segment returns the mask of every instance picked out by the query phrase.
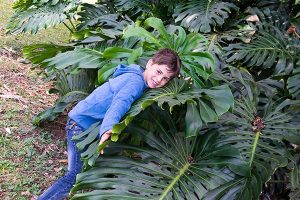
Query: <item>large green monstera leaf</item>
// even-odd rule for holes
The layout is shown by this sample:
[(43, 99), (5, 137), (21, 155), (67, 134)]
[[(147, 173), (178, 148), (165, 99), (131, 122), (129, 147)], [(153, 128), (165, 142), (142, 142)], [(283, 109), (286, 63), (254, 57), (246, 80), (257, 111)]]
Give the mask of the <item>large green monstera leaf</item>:
[[(294, 164), (291, 147), (290, 143), (298, 144), (300, 141), (300, 126), (297, 108), (300, 101), (278, 99), (276, 89), (282, 88), (278, 81), (272, 81), (268, 79), (262, 80), (256, 82), (249, 72), (245, 69), (240, 69), (229, 67), (229, 71), (225, 72), (228, 83), (233, 88), (233, 92), (236, 98), (233, 111), (222, 116), (218, 123), (218, 130), (222, 134), (221, 138), (223, 144), (229, 144), (240, 150), (241, 155), (241, 159), (246, 162), (249, 169), (249, 174), (240, 177), (207, 193), (204, 199), (236, 199), (240, 200), (249, 199), (258, 199), (262, 191), (262, 187), (271, 177), (278, 167), (286, 167), (289, 162)], [(222, 196), (219, 192), (223, 191)], [(222, 197), (225, 193), (226, 198)]]
[[(119, 37), (123, 34), (123, 30), (126, 26), (130, 24), (130, 18), (125, 19), (115, 12), (110, 10), (107, 6), (103, 5), (99, 5), (83, 4), (79, 13), (77, 14), (80, 16), (79, 20), (80, 22), (78, 26), (76, 27), (79, 32), (85, 30), (90, 35), (91, 35), (89, 39), (84, 39), (87, 41), (94, 39), (102, 40)], [(76, 37), (76, 34), (73, 35)]]
[(11, 18), (8, 24), (7, 28), (9, 33), (15, 34), (19, 34), (24, 32), (30, 32), (31, 34), (35, 34), (41, 29), (54, 26), (64, 22), (72, 12), (70, 11), (81, 3), (78, 0), (74, 1), (60, 1), (50, 1), (36, 2), (36, 6), (33, 6), (32, 2), (28, 3), (28, 1), (18, 1), (16, 4), (17, 11)]
[[(143, 110), (155, 103), (162, 109), (164, 109), (163, 105), (167, 104), (170, 112), (172, 112), (174, 106), (182, 105), (188, 103), (189, 105), (193, 105), (194, 110), (191, 114), (188, 109), (186, 114), (187, 126), (188, 128), (190, 123), (197, 119), (198, 127), (201, 128), (205, 124), (217, 121), (221, 115), (228, 111), (233, 105), (233, 97), (231, 92), (228, 86), (226, 85), (219, 86), (207, 89), (198, 89), (196, 88), (192, 89), (188, 88), (187, 83), (188, 82), (181, 79), (177, 80), (175, 79), (169, 83), (167, 87), (156, 89), (152, 89), (147, 92), (136, 102), (133, 105), (122, 122), (114, 126), (113, 133), (119, 134), (132, 119), (136, 116)], [(196, 136), (198, 134), (195, 132), (186, 131), (186, 137)]]
[(58, 54), (63, 52), (72, 50), (75, 47), (69, 46), (64, 46), (52, 44), (34, 44), (36, 45), (25, 46), (23, 49), (23, 54), (26, 59), (28, 59), (34, 64), (41, 66), (47, 66), (46, 62), (43, 62), (46, 60), (50, 58), (54, 57)]
[(132, 10), (134, 15), (142, 11), (145, 12), (151, 12), (152, 6), (154, 2), (153, 0), (114, 0), (116, 8), (120, 11), (127, 11)]
[(192, 32), (196, 32), (209, 33), (214, 27), (223, 25), (225, 21), (229, 16), (232, 10), (237, 10), (237, 7), (232, 3), (215, 0), (189, 0), (188, 2), (184, 1), (175, 8), (174, 14), (175, 18), (175, 22), (181, 22), (181, 26), (188, 28)]
[(275, 65), (275, 72), (280, 73), (285, 72), (286, 69), (288, 74), (293, 67), (296, 60), (297, 62), (297, 55), (300, 49), (292, 45), (293, 41), (296, 43), (300, 43), (295, 41), (284, 36), (284, 33), (280, 32), (276, 27), (272, 27), (272, 29), (266, 30), (258, 30), (258, 31), (253, 39), (250, 44), (242, 43), (231, 44), (225, 48), (226, 52), (227, 62), (231, 62), (236, 60), (245, 63), (249, 66), (261, 66), (265, 68), (270, 68)]
[[(287, 110), (288, 107), (299, 103), (299, 101), (286, 100), (281, 103), (276, 103), (270, 99), (264, 106), (258, 105), (254, 103), (247, 97), (242, 97), (241, 99), (236, 101), (233, 113), (227, 113), (224, 117), (222, 127), (218, 130), (223, 133), (222, 139), (222, 143), (232, 146), (240, 150), (241, 156), (241, 160), (247, 162), (251, 172), (248, 175), (235, 180), (228, 184), (225, 190), (224, 187), (218, 188), (208, 193), (206, 197), (208, 199), (219, 197), (215, 194), (220, 190), (228, 191), (227, 199), (237, 199), (241, 200), (246, 199), (258, 199), (262, 189), (262, 185), (269, 180), (276, 169), (280, 167), (285, 167), (292, 158), (283, 140), (286, 140), (298, 144), (300, 141), (300, 124), (297, 118), (294, 118), (288, 113), (293, 109)], [(262, 104), (263, 100), (259, 103)]]
[[(196, 136), (203, 125), (211, 122), (215, 122), (219, 119), (221, 115), (228, 111), (233, 105), (233, 96), (228, 86), (224, 85), (206, 89), (189, 89), (187, 81), (175, 79), (166, 86), (162, 88), (149, 90), (139, 100), (134, 103), (122, 121), (114, 126), (112, 130), (113, 133), (111, 137), (111, 141), (117, 141), (121, 133), (137, 115), (150, 106), (155, 103), (162, 109), (169, 108), (169, 111), (172, 112), (173, 107), (182, 105), (188, 103), (188, 106), (192, 106), (192, 110), (187, 109), (185, 120), (187, 125), (186, 126), (185, 137), (191, 137)], [(100, 128), (100, 124), (96, 123), (83, 133), (72, 138), (78, 141), (77, 147), (82, 150), (85, 149), (81, 156), (85, 163), (85, 165), (93, 165), (95, 160), (99, 155), (98, 151), (106, 146), (106, 142), (98, 148), (99, 141), (97, 138)]]
[(235, 178), (235, 174), (230, 171), (230, 169), (236, 169), (246, 163), (239, 161), (239, 154), (237, 150), (228, 145), (220, 145), (218, 142), (218, 134), (214, 132), (194, 138), (185, 139), (181, 132), (177, 132), (174, 128), (174, 122), (167, 117), (165, 122), (161, 117), (155, 117), (149, 121), (155, 129), (154, 133), (146, 129), (133, 125), (127, 130), (133, 134), (137, 134), (145, 145), (143, 146), (135, 146), (122, 143), (115, 143), (105, 150), (105, 154), (97, 159), (94, 167), (78, 175), (76, 184), (70, 193), (75, 193), (72, 199), (179, 199), (200, 199), (204, 197), (208, 190), (211, 190)]
[(181, 27), (177, 26), (170, 26), (166, 29), (164, 26), (162, 21), (157, 18), (151, 17), (144, 21), (145, 26), (151, 27), (155, 29), (155, 32), (150, 32), (143, 28), (138, 26), (128, 26), (124, 31), (124, 37), (126, 38), (134, 36), (142, 38), (142, 46), (144, 50), (143, 57), (149, 58), (158, 50), (162, 48), (168, 48), (172, 49), (177, 52), (182, 62), (181, 73), (185, 76), (190, 76), (195, 84), (199, 86), (204, 86), (201, 78), (206, 80), (212, 74), (216, 67), (215, 62), (211, 54), (205, 51), (198, 50), (202, 47), (207, 43), (206, 39), (201, 35), (197, 33), (192, 33), (186, 34), (185, 30)]
[[(72, 67), (73, 70), (78, 71), (81, 69), (99, 69), (98, 73), (99, 77), (98, 81), (100, 85), (101, 84), (106, 81), (112, 75), (114, 70), (119, 64), (126, 63), (126, 61), (122, 61), (116, 56), (114, 57), (110, 55), (115, 53), (107, 47), (111, 45), (105, 42), (105, 43), (98, 44), (97, 48), (65, 47), (69, 51), (61, 52), (57, 52), (61, 49), (53, 49), (54, 56), (47, 58), (47, 50), (52, 50), (52, 48), (47, 48), (47, 46), (40, 45), (34, 48), (28, 48), (25, 53), (27, 53), (26, 57), (36, 62), (41, 65), (47, 66), (47, 68), (55, 70), (63, 70)], [(136, 38), (131, 38), (123, 41), (118, 41), (114, 42), (114, 45), (118, 45), (126, 48), (131, 48), (136, 42)], [(130, 55), (134, 55), (137, 50), (131, 49), (127, 49), (126, 54), (124, 51), (123, 54), (128, 55), (130, 62)], [(115, 58), (113, 61), (112, 57)]]
[[(263, 9), (264, 8), (259, 9), (254, 7), (255, 8), (250, 8), (248, 12), (254, 17), (255, 15), (258, 21), (254, 24), (249, 22), (249, 23), (253, 29), (251, 38), (249, 38), (247, 42), (232, 43), (223, 49), (227, 51), (225, 55), (227, 62), (239, 61), (245, 64), (249, 67), (258, 66), (262, 67), (263, 69), (272, 68), (274, 76), (283, 75), (289, 75), (294, 68), (295, 70), (295, 65), (299, 59), (300, 48), (299, 47), (300, 44), (299, 39), (286, 33), (288, 23), (287, 13), (278, 11), (273, 11), (267, 8)], [(238, 37), (249, 37), (242, 33), (240, 33)]]

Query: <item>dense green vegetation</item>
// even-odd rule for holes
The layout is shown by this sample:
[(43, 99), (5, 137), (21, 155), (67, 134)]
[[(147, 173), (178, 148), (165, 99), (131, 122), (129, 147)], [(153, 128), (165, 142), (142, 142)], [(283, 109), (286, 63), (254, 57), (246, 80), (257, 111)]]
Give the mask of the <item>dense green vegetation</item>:
[[(36, 33), (41, 29), (64, 23), (71, 32), (70, 44), (61, 45), (38, 44), (24, 47), (24, 55), (56, 81), (56, 88), (50, 91), (59, 93), (61, 97), (55, 106), (41, 113), (35, 118), (34, 123), (38, 124), (44, 120), (52, 120), (109, 78), (118, 64), (138, 63), (142, 66), (156, 50), (166, 47), (171, 48), (178, 53), (182, 61), (181, 78), (172, 81), (164, 88), (147, 91), (133, 106), (121, 122), (114, 126), (111, 140), (98, 147), (96, 138), (99, 128), (98, 123), (74, 139), (79, 140), (78, 147), (85, 150), (82, 154), (82, 158), (85, 162), (85, 169), (77, 178), (77, 182), (72, 191), (74, 199), (150, 199), (237, 199), (246, 200), (275, 197), (282, 194), (293, 199), (299, 198), (299, 155), (300, 133), (299, 106), (300, 82), (299, 1), (290, 1), (280, 0), (268, 1), (260, 0), (254, 1), (180, 0), (148, 1), (129, 0), (99, 1), (95, 4), (88, 4), (75, 0), (18, 0), (14, 6), (15, 10), (8, 27), (10, 33), (19, 34), (25, 32)], [(105, 147), (105, 156), (99, 156), (98, 151)], [(188, 81), (182, 78), (191, 77)]]

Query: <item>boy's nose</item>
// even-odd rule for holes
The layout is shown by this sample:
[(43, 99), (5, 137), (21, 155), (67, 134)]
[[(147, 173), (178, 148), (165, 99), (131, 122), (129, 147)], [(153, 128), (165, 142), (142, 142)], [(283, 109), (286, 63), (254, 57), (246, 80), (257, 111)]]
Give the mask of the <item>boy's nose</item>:
[(163, 77), (164, 76), (158, 76), (157, 81), (159, 83), (162, 81)]

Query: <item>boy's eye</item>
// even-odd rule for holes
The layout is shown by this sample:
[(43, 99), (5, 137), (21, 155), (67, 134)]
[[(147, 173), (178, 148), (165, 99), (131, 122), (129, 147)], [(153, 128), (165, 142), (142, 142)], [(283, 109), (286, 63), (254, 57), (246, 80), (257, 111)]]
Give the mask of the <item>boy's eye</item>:
[(159, 70), (157, 70), (157, 73), (159, 74), (163, 73)]

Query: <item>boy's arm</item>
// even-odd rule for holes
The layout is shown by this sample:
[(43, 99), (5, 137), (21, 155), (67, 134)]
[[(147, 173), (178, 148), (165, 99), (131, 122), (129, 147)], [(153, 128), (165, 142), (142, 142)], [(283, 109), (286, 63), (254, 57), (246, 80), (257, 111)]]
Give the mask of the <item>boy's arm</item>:
[(112, 129), (113, 125), (119, 123), (122, 118), (126, 113), (129, 109), (134, 101), (140, 97), (143, 93), (143, 85), (139, 83), (135, 82), (131, 83), (129, 83), (123, 86), (120, 90), (114, 97), (112, 101), (111, 105), (107, 111), (102, 122), (99, 135), (100, 135), (100, 138), (107, 131)]

